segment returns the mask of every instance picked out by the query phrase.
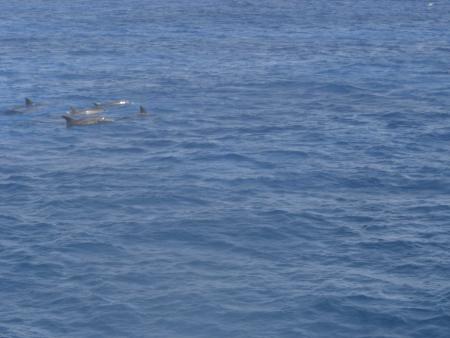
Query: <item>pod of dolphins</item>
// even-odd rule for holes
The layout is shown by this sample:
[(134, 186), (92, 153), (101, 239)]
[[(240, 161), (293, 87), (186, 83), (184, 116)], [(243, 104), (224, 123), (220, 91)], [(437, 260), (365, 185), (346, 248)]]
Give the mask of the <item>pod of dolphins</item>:
[[(66, 114), (62, 115), (66, 122), (66, 127), (79, 126), (83, 126), (113, 122), (114, 120), (101, 115), (100, 114), (105, 112), (110, 108), (123, 106), (131, 104), (129, 100), (120, 99), (122, 100), (116, 100), (104, 102), (97, 102), (93, 104), (93, 107), (79, 109), (72, 106)], [(6, 114), (22, 114), (30, 112), (36, 109), (40, 105), (25, 97), (24, 105), (17, 106), (10, 108), (5, 111)], [(136, 114), (137, 116), (144, 117), (148, 115), (147, 110), (141, 105), (139, 110)], [(78, 115), (78, 118), (73, 117)]]

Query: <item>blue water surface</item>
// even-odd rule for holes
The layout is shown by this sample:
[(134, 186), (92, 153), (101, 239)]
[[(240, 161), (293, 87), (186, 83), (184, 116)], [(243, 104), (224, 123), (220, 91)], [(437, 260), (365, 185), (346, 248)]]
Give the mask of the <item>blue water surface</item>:
[[(190, 1), (182, 0), (0, 1), (0, 338), (149, 337), (153, 338), (450, 337), (450, 1), (396, 0), (262, 0)], [(114, 123), (67, 129), (61, 116), (70, 106), (81, 107), (114, 99), (131, 99), (132, 105), (107, 110)], [(41, 104), (23, 114), (7, 114), (13, 106), (21, 104), (26, 96)], [(142, 103), (151, 112), (147, 118), (135, 115)]]

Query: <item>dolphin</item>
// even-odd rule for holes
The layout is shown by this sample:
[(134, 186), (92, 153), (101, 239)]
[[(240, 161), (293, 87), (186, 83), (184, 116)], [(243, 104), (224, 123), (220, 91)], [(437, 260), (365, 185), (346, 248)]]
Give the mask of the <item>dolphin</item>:
[(107, 119), (106, 117), (100, 116), (90, 118), (82, 119), (75, 119), (72, 117), (66, 115), (62, 115), (62, 116), (66, 121), (66, 127), (78, 126), (82, 126), (98, 124), (112, 122), (114, 121), (111, 119)]
[(82, 114), (86, 115), (97, 114), (105, 111), (104, 110), (102, 107), (98, 107), (82, 109), (80, 110), (73, 107), (70, 107), (70, 109), (69, 113), (72, 115), (78, 115)]
[(138, 116), (147, 116), (148, 114), (147, 110), (141, 105), (138, 114), (137, 112)]
[(130, 104), (130, 102), (129, 100), (121, 99), (120, 100), (116, 100), (100, 103), (102, 102), (98, 102), (94, 103), (94, 106), (96, 107), (100, 107), (117, 106), (122, 106)]
[(32, 111), (32, 109), (36, 107), (37, 105), (30, 99), (29, 98), (25, 98), (24, 105), (17, 106), (10, 108), (5, 111), (5, 114), (20, 114)]

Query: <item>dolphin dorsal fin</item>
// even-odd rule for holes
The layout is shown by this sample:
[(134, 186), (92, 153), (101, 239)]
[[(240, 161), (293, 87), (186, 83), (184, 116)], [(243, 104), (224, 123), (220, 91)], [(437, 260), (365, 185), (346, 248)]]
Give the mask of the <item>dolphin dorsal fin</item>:
[(98, 107), (96, 108), (101, 107), (101, 103), (97, 102), (95, 102), (93, 103), (94, 107)]
[(26, 106), (30, 106), (33, 105), (32, 99), (31, 101), (29, 98), (25, 98), (25, 104)]
[(78, 112), (76, 108), (72, 107), (70, 107), (70, 113), (73, 114), (77, 114)]
[(72, 123), (74, 119), (71, 117), (66, 115), (62, 115), (62, 119), (63, 117), (66, 121), (66, 126), (68, 127), (72, 126)]
[(146, 109), (142, 106), (140, 106), (140, 110), (139, 113), (142, 114), (146, 114), (147, 113)]

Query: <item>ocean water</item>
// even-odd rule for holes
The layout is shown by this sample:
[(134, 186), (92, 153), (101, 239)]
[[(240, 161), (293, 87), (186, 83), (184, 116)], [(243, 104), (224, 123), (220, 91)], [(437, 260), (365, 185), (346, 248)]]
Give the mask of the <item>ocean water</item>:
[[(121, 337), (139, 338), (430, 337), (450, 337), (450, 5), (449, 1), (390, 0), (316, 1), (298, 0), (188, 1), (182, 0), (0, 1), (0, 265), (0, 338)], [(109, 124), (67, 128), (61, 116), (70, 106), (88, 107), (95, 101), (130, 99), (133, 104), (104, 113), (116, 120)], [(26, 96), (40, 104), (25, 114), (6, 114), (11, 107), (21, 104)], [(151, 112), (145, 119), (135, 116), (141, 104)]]

